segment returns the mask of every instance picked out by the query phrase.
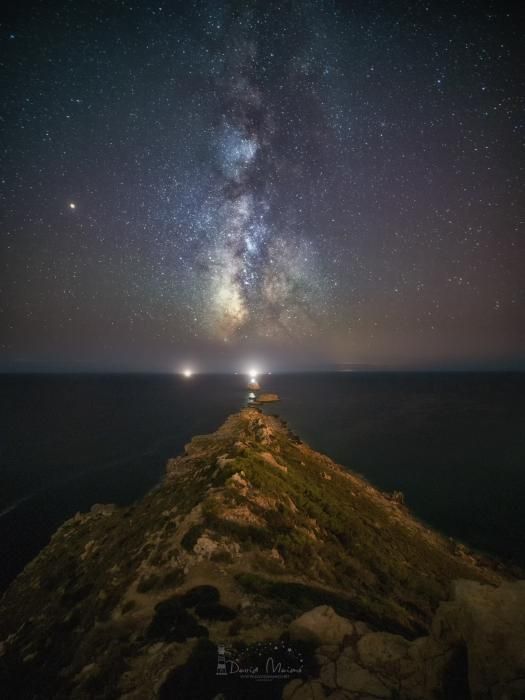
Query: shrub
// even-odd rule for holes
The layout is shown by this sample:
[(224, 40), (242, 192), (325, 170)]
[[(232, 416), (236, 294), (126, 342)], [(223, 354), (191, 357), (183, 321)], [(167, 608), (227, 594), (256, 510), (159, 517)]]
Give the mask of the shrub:
[(122, 614), (125, 614), (132, 610), (136, 607), (136, 601), (133, 599), (129, 599), (122, 605), (121, 610)]
[(181, 604), (187, 608), (191, 608), (197, 605), (202, 604), (218, 603), (220, 598), (219, 590), (215, 587), (210, 585), (200, 585), (190, 589), (180, 597)]
[(175, 587), (179, 585), (183, 582), (185, 577), (184, 570), (181, 568), (175, 568), (165, 574), (160, 585), (164, 588), (167, 587)]
[(137, 586), (137, 592), (141, 593), (145, 593), (153, 588), (158, 584), (159, 580), (159, 576), (153, 573), (148, 575), (141, 578)]
[(181, 541), (181, 545), (188, 551), (191, 552), (193, 549), (203, 530), (203, 525), (193, 525), (183, 537)]
[(161, 638), (167, 641), (173, 641), (182, 642), (191, 637), (208, 637), (208, 631), (206, 627), (199, 625), (197, 621), (181, 604), (180, 598), (176, 596), (163, 601), (156, 605), (154, 618), (148, 628), (146, 635), (149, 639)]

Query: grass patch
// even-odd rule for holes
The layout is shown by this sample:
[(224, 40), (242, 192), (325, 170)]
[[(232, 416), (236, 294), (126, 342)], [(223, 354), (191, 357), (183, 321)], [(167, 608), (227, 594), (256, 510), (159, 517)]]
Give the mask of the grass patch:
[[(293, 610), (298, 614), (309, 610), (320, 605), (330, 605), (340, 616), (366, 621), (372, 625), (394, 633), (406, 633), (407, 627), (399, 621), (403, 614), (404, 610), (387, 610), (377, 601), (372, 598), (357, 597), (350, 599), (326, 590), (295, 582), (275, 581), (250, 573), (242, 573), (235, 577), (240, 586), (248, 593), (259, 595), (271, 601), (280, 603), (279, 610)], [(419, 632), (423, 630), (414, 626), (414, 632)], [(282, 607), (283, 602), (286, 607)]]

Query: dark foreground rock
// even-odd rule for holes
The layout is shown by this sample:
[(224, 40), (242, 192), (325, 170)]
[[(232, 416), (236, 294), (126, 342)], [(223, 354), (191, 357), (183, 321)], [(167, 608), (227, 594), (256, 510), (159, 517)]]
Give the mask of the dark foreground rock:
[(97, 507), (66, 522), (5, 593), (0, 604), (0, 680), (3, 696), (10, 698), (142, 698), (295, 698), (518, 698), (523, 691), (523, 582), (510, 582), (499, 569), (420, 524), (399, 500), (378, 492), (364, 480), (310, 449), (279, 420), (252, 408), (230, 417), (217, 433), (192, 439), (182, 456), (168, 462), (165, 480), (131, 508)]
[(322, 606), (307, 613), (290, 625), (291, 638), (310, 640), (313, 636), (317, 642), (316, 657), (320, 667), (318, 679), (293, 679), (284, 689), (285, 699), (318, 698), (401, 698), (413, 700), (428, 698), (520, 700), (525, 697), (525, 581), (503, 584), (497, 588), (472, 581), (460, 580), (454, 584), (453, 601), (441, 603), (434, 617), (429, 635), (410, 641), (402, 636), (384, 632), (373, 632), (361, 623), (339, 618), (332, 609)]

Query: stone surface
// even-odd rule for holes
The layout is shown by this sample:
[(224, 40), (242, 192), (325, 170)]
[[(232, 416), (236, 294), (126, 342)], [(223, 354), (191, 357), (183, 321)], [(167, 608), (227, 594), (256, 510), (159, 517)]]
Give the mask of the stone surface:
[(371, 631), (368, 625), (365, 623), (361, 621), (357, 621), (354, 625), (356, 633), (358, 636), (362, 636), (367, 633)]
[(391, 693), (388, 687), (375, 675), (353, 661), (348, 661), (341, 657), (337, 662), (336, 673), (336, 680), (338, 685), (342, 688), (346, 690), (362, 693), (367, 693), (375, 696), (379, 698), (391, 698)]
[(392, 667), (396, 664), (399, 664), (400, 659), (407, 655), (410, 644), (406, 639), (398, 635), (381, 632), (373, 632), (363, 636), (359, 641), (357, 646), (360, 660), (365, 666), (378, 668), (387, 667)]
[(299, 688), (305, 684), (301, 679), (293, 679), (284, 687), (282, 695), (283, 700), (290, 700)]
[(339, 644), (322, 644), (318, 649), (318, 653), (326, 658), (331, 660), (335, 660), (339, 655), (341, 650)]
[[(453, 583), (453, 600), (441, 603), (434, 617), (430, 635), (410, 641), (401, 636), (385, 632), (368, 632), (360, 637), (349, 635), (347, 646), (321, 645), (316, 651), (316, 659), (320, 665), (319, 678), (327, 691), (344, 691), (348, 697), (390, 697), (394, 691), (401, 700), (427, 700), (455, 698), (468, 698), (472, 700), (515, 700), (525, 698), (525, 581), (507, 582), (498, 587), (483, 585), (474, 581), (460, 580)], [(293, 623), (306, 640), (312, 638), (308, 635), (324, 633), (326, 621), (332, 618), (333, 611), (322, 606), (306, 613)], [(343, 630), (357, 629), (358, 624), (337, 616), (333, 633), (337, 638)]]
[(116, 510), (117, 506), (114, 504), (101, 504), (97, 503), (91, 506), (90, 512), (94, 514), (101, 514), (106, 515), (110, 514)]
[(452, 601), (441, 604), (432, 623), (432, 635), (441, 644), (451, 647), (465, 645), (467, 654), (468, 680), (472, 699), (485, 698), (487, 689), (498, 686), (501, 698), (505, 697), (505, 687), (525, 678), (525, 581), (507, 582), (496, 588), (473, 581), (459, 580), (454, 584)]
[(334, 689), (336, 688), (336, 666), (333, 661), (329, 661), (329, 662), (322, 666), (321, 667), (319, 677), (323, 685), (329, 688)]
[(292, 622), (289, 628), (289, 632), (292, 639), (314, 642), (320, 644), (337, 644), (342, 643), (345, 637), (353, 635), (354, 629), (353, 624), (348, 620), (338, 615), (330, 606), (323, 605), (317, 607), (302, 615)]
[(320, 682), (316, 681), (303, 682), (297, 679), (295, 679), (286, 685), (283, 691), (283, 700), (325, 700), (326, 696)]

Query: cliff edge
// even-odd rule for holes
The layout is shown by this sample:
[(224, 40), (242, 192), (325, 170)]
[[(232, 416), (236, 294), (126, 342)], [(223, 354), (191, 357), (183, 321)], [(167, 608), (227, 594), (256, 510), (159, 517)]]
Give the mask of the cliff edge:
[(185, 448), (185, 454), (169, 461), (163, 482), (132, 507), (98, 506), (67, 521), (7, 590), (0, 603), (0, 681), (9, 698), (204, 698), (332, 698), (522, 698), (525, 661), (523, 657), (525, 594), (522, 582), (509, 582), (500, 569), (419, 523), (398, 498), (381, 493), (364, 480), (308, 447), (279, 420), (251, 407), (230, 417), (215, 434), (195, 437)]

